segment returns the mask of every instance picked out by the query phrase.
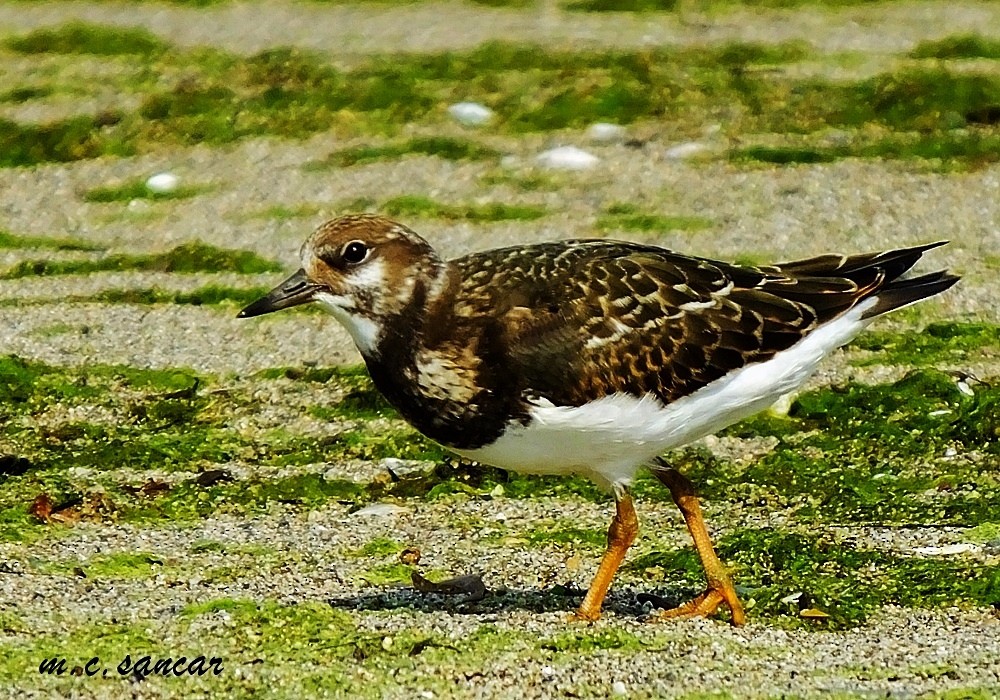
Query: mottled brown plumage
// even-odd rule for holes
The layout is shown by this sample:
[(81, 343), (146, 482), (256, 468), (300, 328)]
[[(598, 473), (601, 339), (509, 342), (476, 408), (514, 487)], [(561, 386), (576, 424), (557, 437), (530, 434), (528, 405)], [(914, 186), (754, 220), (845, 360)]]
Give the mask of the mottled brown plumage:
[[(251, 316), (314, 300), (324, 304), (351, 333), (379, 390), (419, 431), (467, 456), (518, 471), (583, 474), (614, 491), (617, 506), (605, 557), (578, 615), (592, 620), (639, 526), (627, 490), (636, 469), (668, 448), (693, 440), (763, 408), (783, 393), (801, 385), (825, 355), (860, 331), (873, 317), (948, 289), (959, 278), (943, 272), (902, 279), (923, 253), (941, 243), (868, 255), (826, 256), (763, 267), (737, 266), (634, 243), (603, 240), (571, 240), (490, 250), (444, 262), (423, 238), (400, 224), (378, 216), (340, 217), (320, 227), (302, 247), (302, 270), (240, 314)], [(713, 552), (691, 484), (663, 464), (653, 470), (670, 489), (687, 522), (709, 577), (709, 591), (675, 614), (709, 614), (725, 601), (738, 625), (744, 616), (730, 580)]]
[[(319, 227), (303, 248), (305, 275), (339, 295), (350, 292), (356, 306), (353, 312), (381, 326), (378, 346), (361, 350), (376, 385), (414, 426), (443, 445), (473, 449), (498, 438), (510, 420), (527, 420), (530, 400), (545, 399), (558, 406), (579, 406), (609, 394), (652, 395), (667, 405), (744, 366), (767, 360), (796, 343), (809, 333), (877, 292), (880, 302), (871, 316), (948, 288), (957, 278), (940, 272), (905, 281), (898, 280), (931, 245), (854, 257), (826, 256), (763, 267), (740, 266), (676, 253), (656, 246), (608, 240), (570, 240), (489, 250), (444, 262), (424, 240), (404, 226), (378, 216), (360, 215), (338, 218)], [(340, 289), (355, 265), (344, 260), (345, 245), (361, 242), (370, 252), (365, 264), (379, 263), (383, 279), (400, 280), (400, 284)]]
[[(938, 273), (893, 286), (892, 282), (935, 244), (891, 253), (847, 257), (829, 256), (759, 268), (739, 266), (679, 254), (652, 246), (603, 240), (572, 240), (500, 249), (460, 257), (450, 263), (460, 281), (452, 299), (458, 314), (483, 324), (497, 323), (506, 341), (508, 368), (523, 394), (544, 397), (558, 405), (580, 405), (609, 393), (622, 392), (640, 396), (650, 392), (668, 404), (747, 364), (768, 359), (799, 341), (802, 337), (874, 293), (892, 290), (922, 294), (950, 286), (955, 277)], [(904, 292), (899, 301), (905, 304), (912, 296)]]

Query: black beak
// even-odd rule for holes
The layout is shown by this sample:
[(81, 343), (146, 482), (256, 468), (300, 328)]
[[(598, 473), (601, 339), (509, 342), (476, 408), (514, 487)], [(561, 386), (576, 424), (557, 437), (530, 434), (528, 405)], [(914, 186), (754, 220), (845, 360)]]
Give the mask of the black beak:
[(272, 290), (267, 295), (243, 308), (238, 314), (237, 318), (246, 318), (258, 316), (312, 301), (316, 292), (322, 287), (308, 279), (304, 270), (301, 269)]

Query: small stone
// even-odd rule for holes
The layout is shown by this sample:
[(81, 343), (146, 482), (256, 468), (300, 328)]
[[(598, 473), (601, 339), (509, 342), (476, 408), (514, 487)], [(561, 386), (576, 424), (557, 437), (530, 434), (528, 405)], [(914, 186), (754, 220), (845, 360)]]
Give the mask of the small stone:
[(487, 123), (492, 119), (494, 114), (492, 110), (485, 106), (474, 102), (461, 102), (449, 106), (447, 111), (455, 120), (464, 125), (469, 126), (478, 126)]
[(574, 146), (564, 146), (545, 151), (537, 156), (537, 161), (544, 167), (553, 169), (574, 170), (583, 170), (595, 167), (599, 162), (599, 157)]
[(623, 140), (627, 133), (626, 129), (622, 126), (615, 124), (603, 122), (597, 122), (588, 127), (586, 134), (592, 141), (601, 142), (615, 142)]
[(544, 679), (548, 680), (553, 678), (555, 674), (555, 670), (551, 665), (546, 665), (541, 668), (541, 674)]
[(955, 543), (950, 545), (938, 546), (927, 546), (914, 548), (912, 552), (928, 556), (948, 556), (979, 551), (979, 546), (969, 543)]
[(695, 158), (706, 154), (710, 149), (706, 144), (698, 142), (686, 142), (667, 149), (664, 154), (667, 159), (676, 160), (683, 160)]
[(176, 190), (180, 181), (180, 177), (168, 172), (154, 174), (147, 179), (145, 185), (150, 192), (157, 194), (163, 194), (172, 192)]
[(364, 507), (352, 514), (357, 517), (381, 517), (397, 515), (408, 512), (407, 508), (391, 503), (375, 503)]
[(625, 683), (621, 681), (614, 681), (612, 684), (612, 694), (616, 696), (625, 696), (629, 693)]

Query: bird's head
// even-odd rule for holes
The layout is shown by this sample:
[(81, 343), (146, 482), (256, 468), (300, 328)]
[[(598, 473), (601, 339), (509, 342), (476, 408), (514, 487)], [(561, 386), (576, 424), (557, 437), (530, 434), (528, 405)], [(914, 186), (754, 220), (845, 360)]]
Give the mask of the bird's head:
[(407, 227), (383, 217), (370, 215), (350, 215), (331, 220), (320, 226), (303, 244), (300, 254), (301, 268), (265, 296), (244, 308), (239, 314), (240, 318), (252, 317), (314, 301), (318, 302), (333, 314), (347, 329), (361, 353), (367, 357), (375, 355), (390, 323), (416, 306), (424, 304), (431, 287), (443, 279), (445, 266), (430, 245)]

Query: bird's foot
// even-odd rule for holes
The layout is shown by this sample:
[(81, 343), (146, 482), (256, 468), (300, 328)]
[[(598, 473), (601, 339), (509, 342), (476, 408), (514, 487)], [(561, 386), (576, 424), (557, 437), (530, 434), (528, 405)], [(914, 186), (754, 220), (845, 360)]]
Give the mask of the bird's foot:
[(601, 614), (600, 610), (593, 612), (587, 612), (579, 609), (567, 615), (566, 621), (570, 623), (592, 623), (596, 621), (600, 618)]
[(695, 617), (709, 617), (715, 614), (720, 605), (724, 605), (729, 608), (731, 615), (731, 625), (736, 626), (741, 626), (745, 624), (745, 614), (742, 605), (730, 580), (712, 582), (707, 590), (692, 600), (675, 608), (654, 613), (651, 617), (650, 621), (662, 621), (672, 619), (687, 619)]

